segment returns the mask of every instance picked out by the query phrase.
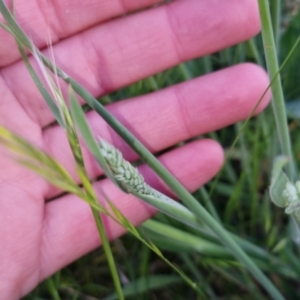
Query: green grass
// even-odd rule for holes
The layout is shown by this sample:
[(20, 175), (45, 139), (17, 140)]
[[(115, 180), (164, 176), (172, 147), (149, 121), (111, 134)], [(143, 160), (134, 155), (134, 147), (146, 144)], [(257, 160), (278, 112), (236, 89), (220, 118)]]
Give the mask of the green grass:
[[(230, 148), (235, 138), (239, 134), (239, 139), (230, 153), (227, 161), (215, 184), (210, 183), (194, 193), (194, 197), (214, 216), (216, 220), (220, 219), (223, 227), (236, 236), (233, 240), (243, 239), (240, 245), (274, 283), (286, 299), (299, 299), (298, 285), (300, 273), (299, 248), (290, 240), (289, 221), (283, 210), (273, 205), (270, 200), (267, 189), (270, 183), (272, 165), (275, 155), (280, 152), (280, 144), (272, 110), (268, 109), (258, 117), (251, 119), (240, 135), (243, 124), (237, 124), (207, 135), (219, 141), (226, 149)], [(159, 214), (140, 227), (140, 231), (146, 234), (165, 255), (172, 262), (194, 280), (209, 299), (270, 299), (266, 293), (249, 274), (246, 269), (220, 242), (213, 232), (205, 230), (200, 231), (185, 225), (163, 214)], [(168, 265), (134, 237), (128, 234), (111, 243), (114, 258), (121, 273), (121, 282), (129, 284), (123, 289), (127, 299), (203, 299), (200, 295), (186, 284)], [(29, 300), (48, 299), (116, 299), (114, 287), (103, 249), (100, 248), (80, 259), (39, 285), (36, 289), (23, 299)], [(253, 40), (222, 51), (213, 55), (188, 62), (118, 91), (99, 100), (104, 104), (152, 92), (185, 80), (244, 61), (265, 62), (261, 36)], [(283, 93), (286, 100), (292, 149), (297, 166), (299, 159), (298, 149), (300, 144), (299, 123), (295, 111), (300, 110), (300, 75), (299, 68), (300, 54), (298, 47), (281, 72)], [(279, 65), (285, 60), (299, 35), (300, 13), (293, 15), (286, 9), (280, 14), (282, 23), (272, 23), (279, 38), (275, 40), (279, 56)], [(289, 104), (293, 99), (295, 107), (290, 111)], [(276, 13), (276, 7), (272, 7), (272, 13)]]

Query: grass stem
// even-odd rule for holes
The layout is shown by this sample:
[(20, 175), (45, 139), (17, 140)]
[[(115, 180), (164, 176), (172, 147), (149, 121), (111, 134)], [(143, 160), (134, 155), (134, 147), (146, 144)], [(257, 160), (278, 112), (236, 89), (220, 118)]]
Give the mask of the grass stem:
[(267, 66), (269, 76), (273, 83), (271, 87), (273, 98), (272, 103), (273, 111), (276, 123), (281, 149), (283, 154), (289, 157), (290, 161), (287, 167), (288, 176), (292, 179), (295, 179), (296, 175), (296, 171), (295, 167), (292, 153), (291, 148), (291, 144), (287, 121), (286, 113), (280, 75), (279, 72), (279, 68), (277, 58), (276, 46), (273, 31), (271, 18), (268, 0), (258, 0), (259, 5), (260, 15), (262, 26), (262, 35)]

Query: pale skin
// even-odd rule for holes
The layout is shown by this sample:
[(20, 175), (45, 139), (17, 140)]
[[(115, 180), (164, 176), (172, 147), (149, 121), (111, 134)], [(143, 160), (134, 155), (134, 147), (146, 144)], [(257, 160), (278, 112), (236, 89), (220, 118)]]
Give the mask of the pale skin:
[[(46, 46), (46, 36), (50, 31), (57, 64), (75, 78), (95, 96), (100, 96), (193, 58), (208, 54), (248, 39), (257, 34), (260, 28), (257, 4), (255, 0), (182, 0), (120, 18), (124, 13), (143, 9), (161, 1), (158, 0), (89, 0), (84, 2), (71, 0), (57, 1), (16, 1), (18, 21), (40, 49)], [(28, 293), (41, 281), (78, 258), (101, 245), (89, 206), (73, 195), (60, 196), (61, 192), (34, 174), (1, 154), (0, 191), (0, 241), (0, 294), (3, 299), (18, 299)], [(107, 108), (152, 151), (157, 152), (188, 138), (215, 130), (244, 119), (248, 116), (268, 84), (267, 74), (254, 64), (241, 64), (141, 97), (125, 100)], [(20, 60), (16, 46), (8, 34), (0, 30), (0, 40), (7, 42), (0, 44), (0, 123), (29, 140), (58, 159), (76, 179), (73, 160), (63, 131), (57, 126), (47, 126), (53, 122), (53, 117)], [(159, 159), (191, 192), (209, 180), (217, 173), (223, 162), (223, 150), (217, 142), (207, 139), (203, 139), (166, 153)], [(94, 185), (96, 190), (101, 187), (131, 221), (137, 225), (151, 216), (155, 211), (131, 196), (123, 194), (106, 179)], [(138, 158), (94, 112), (87, 115), (95, 134), (100, 135), (117, 146), (131, 162)], [(148, 167), (144, 166), (140, 168), (150, 184), (164, 192), (168, 192), (167, 187), (150, 172)], [(125, 231), (106, 218), (105, 223), (110, 240), (119, 236)], [(88, 172), (92, 178), (101, 174), (99, 169), (89, 154), (84, 150)], [(270, 96), (268, 93), (255, 112), (260, 112), (268, 103)]]

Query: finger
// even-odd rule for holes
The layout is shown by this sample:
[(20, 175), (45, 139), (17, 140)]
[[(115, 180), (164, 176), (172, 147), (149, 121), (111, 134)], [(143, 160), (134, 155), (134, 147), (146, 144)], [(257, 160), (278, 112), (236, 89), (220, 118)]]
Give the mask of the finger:
[[(251, 0), (245, 0), (211, 1), (185, 0), (176, 2), (103, 24), (87, 30), (58, 44), (54, 47), (57, 64), (70, 75), (75, 78), (94, 95), (103, 95), (138, 80), (166, 69), (188, 59), (214, 52), (218, 50), (249, 38), (258, 32), (259, 26), (257, 3)], [(18, 63), (2, 70), (2, 74), (8, 86), (15, 92), (15, 96), (31, 117), (43, 127), (53, 121), (53, 116), (40, 96), (22, 63)]]
[[(127, 0), (77, 1), (70, 0), (58, 1), (52, 1), (30, 0), (25, 2), (19, 1), (15, 1), (16, 18), (22, 28), (33, 41), (36, 46), (40, 48), (45, 47), (47, 42), (48, 36), (54, 45), (58, 41), (94, 25), (130, 12), (148, 7), (154, 4), (161, 2), (161, 0)], [(0, 66), (7, 65), (17, 60), (20, 56), (14, 40), (6, 31), (0, 29), (0, 39), (6, 43), (0, 43)], [(2, 15), (0, 21), (4, 21)]]
[[(100, 245), (99, 236), (94, 221), (91, 210), (86, 203), (72, 195), (67, 195), (58, 200), (52, 201), (46, 204), (44, 228), (44, 236), (42, 248), (42, 267), (41, 274), (42, 278), (49, 276), (64, 266), (70, 263)], [(209, 140), (200, 140), (192, 143), (161, 156), (160, 159), (167, 168), (191, 191), (193, 191), (210, 179), (219, 169), (223, 161), (223, 153), (221, 148), (216, 142)], [(108, 180), (103, 180), (100, 185), (98, 182), (95, 186), (96, 191), (100, 187), (130, 221), (135, 225), (140, 223), (150, 217), (156, 210), (130, 195), (124, 194), (118, 189)], [(158, 178), (146, 166), (142, 166), (140, 170), (144, 175), (148, 183), (164, 192), (168, 191)], [(113, 239), (124, 233), (124, 229), (104, 216), (104, 223), (109, 239)]]
[[(109, 111), (127, 127), (148, 148), (153, 152), (160, 151), (189, 138), (218, 129), (248, 117), (268, 85), (268, 79), (266, 73), (258, 67), (252, 64), (241, 64), (188, 82), (173, 86), (164, 90), (144, 96), (116, 103), (107, 107)], [(44, 143), (51, 154), (62, 163), (69, 172), (76, 178), (76, 170), (70, 148), (63, 130), (58, 126), (48, 128), (44, 132)], [(87, 116), (95, 136), (100, 136), (114, 144), (125, 156), (130, 161), (137, 160), (137, 156), (95, 112), (89, 112)], [(83, 145), (83, 151), (87, 169), (91, 179), (102, 173), (93, 158)], [(267, 94), (258, 107), (256, 113), (264, 109), (271, 95)], [(46, 195), (47, 199), (55, 196), (59, 191), (49, 186), (49, 191)]]

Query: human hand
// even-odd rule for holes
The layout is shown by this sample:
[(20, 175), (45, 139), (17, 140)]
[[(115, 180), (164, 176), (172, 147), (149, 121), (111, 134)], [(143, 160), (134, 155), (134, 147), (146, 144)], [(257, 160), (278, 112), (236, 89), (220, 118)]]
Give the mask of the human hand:
[[(203, 0), (178, 0), (173, 3), (111, 20), (127, 12), (144, 8), (161, 1), (157, 0), (122, 0), (84, 1), (72, 1), (46, 2), (30, 0), (16, 3), (17, 20), (39, 48), (45, 47), (47, 34), (50, 29), (57, 64), (71, 76), (75, 78), (95, 96), (99, 96), (171, 67), (189, 59), (211, 53), (249, 38), (259, 32), (259, 19), (256, 1), (250, 0)], [(1, 199), (0, 218), (1, 222), (0, 237), (2, 244), (0, 251), (0, 293), (4, 299), (17, 299), (30, 291), (42, 280), (76, 259), (100, 245), (98, 234), (89, 206), (81, 200), (72, 195), (60, 195), (60, 191), (29, 171), (1, 155), (0, 191)], [(242, 64), (147, 95), (109, 105), (108, 109), (150, 149), (156, 152), (197, 135), (215, 130), (243, 119), (248, 116), (268, 84), (267, 76), (259, 67), (249, 64)], [(49, 126), (53, 121), (53, 117), (36, 88), (19, 57), (14, 41), (4, 31), (0, 31), (0, 40), (7, 42), (0, 44), (1, 70), (0, 88), (1, 96), (0, 123), (42, 148), (59, 160), (75, 178), (76, 174), (71, 153), (63, 130), (58, 126)], [(160, 156), (161, 161), (191, 192), (206, 182), (216, 174), (223, 162), (223, 153), (220, 145), (208, 138), (189, 144)], [(134, 224), (138, 224), (152, 215), (155, 211), (130, 195), (125, 195), (105, 179), (94, 185), (100, 186), (130, 220)], [(105, 123), (96, 113), (90, 112), (88, 118), (94, 133), (112, 142), (123, 152), (126, 159), (134, 161), (137, 157)], [(165, 192), (169, 191), (145, 165), (140, 168), (149, 184)], [(107, 219), (106, 226), (108, 235), (112, 239), (124, 233), (124, 229)], [(101, 174), (91, 156), (84, 150), (88, 172), (92, 178)], [(257, 113), (265, 107), (269, 98), (269, 94), (258, 107)]]

